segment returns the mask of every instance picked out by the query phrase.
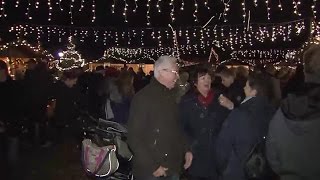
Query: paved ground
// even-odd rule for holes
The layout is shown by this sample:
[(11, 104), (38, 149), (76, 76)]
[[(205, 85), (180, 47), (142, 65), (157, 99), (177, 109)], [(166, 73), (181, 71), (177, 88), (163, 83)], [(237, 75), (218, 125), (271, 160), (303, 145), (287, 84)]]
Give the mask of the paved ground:
[(34, 149), (36, 148), (24, 148), (22, 154), (22, 161), (21, 165), (25, 166), (25, 170), (24, 174), (22, 178), (24, 180), (81, 180), (88, 180), (83, 171), (81, 166), (80, 151), (71, 143), (67, 142), (63, 144), (58, 146), (46, 148)]

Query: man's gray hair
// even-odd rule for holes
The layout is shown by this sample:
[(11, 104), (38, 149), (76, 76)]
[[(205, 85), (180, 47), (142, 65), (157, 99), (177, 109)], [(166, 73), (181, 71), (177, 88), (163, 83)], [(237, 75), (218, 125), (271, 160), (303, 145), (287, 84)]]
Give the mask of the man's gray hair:
[(159, 69), (160, 71), (163, 67), (164, 68), (168, 67), (177, 63), (177, 59), (175, 57), (169, 56), (162, 56), (158, 58), (158, 59), (154, 64), (154, 77), (159, 77)]

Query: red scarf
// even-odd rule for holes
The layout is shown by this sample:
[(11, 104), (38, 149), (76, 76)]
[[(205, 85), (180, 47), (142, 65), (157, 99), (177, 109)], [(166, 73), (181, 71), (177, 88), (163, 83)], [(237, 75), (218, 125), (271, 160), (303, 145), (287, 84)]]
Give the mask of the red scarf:
[(199, 94), (198, 96), (198, 100), (200, 103), (202, 105), (206, 107), (207, 107), (212, 103), (214, 96), (214, 92), (211, 90), (210, 90), (205, 98), (202, 94)]

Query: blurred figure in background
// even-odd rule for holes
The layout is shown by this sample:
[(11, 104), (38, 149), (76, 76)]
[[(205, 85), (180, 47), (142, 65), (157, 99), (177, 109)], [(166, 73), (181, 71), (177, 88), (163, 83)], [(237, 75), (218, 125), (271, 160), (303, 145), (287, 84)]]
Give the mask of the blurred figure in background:
[(232, 70), (225, 68), (219, 74), (218, 72), (218, 76), (220, 76), (222, 81), (222, 83), (226, 88), (220, 98), (222, 103), (221, 105), (229, 109), (230, 110), (234, 109), (234, 108), (239, 106), (242, 101), (244, 100), (245, 96), (243, 88), (245, 85), (245, 81), (237, 79), (235, 74)]
[(190, 90), (190, 85), (188, 81), (189, 81), (189, 73), (187, 72), (183, 72), (179, 74), (180, 78), (177, 81), (176, 86), (178, 93), (177, 98), (177, 102), (180, 102), (181, 98)]
[(320, 179), (320, 173), (319, 169), (320, 165), (320, 146), (319, 142), (320, 136), (320, 63), (320, 45), (313, 45), (303, 54), (304, 67), (305, 85), (303, 91), (291, 94), (282, 102), (281, 106), (270, 123), (269, 129), (269, 133), (266, 146), (268, 160), (273, 170), (280, 176), (281, 180), (300, 180), (305, 179), (312, 180), (316, 180)]
[(18, 171), (20, 163), (19, 160), (19, 147), (20, 143), (19, 138), (22, 128), (22, 110), (23, 106), (21, 92), (18, 91), (22, 88), (10, 77), (7, 64), (3, 61), (0, 60), (0, 170), (1, 178), (6, 179), (11, 179), (16, 180), (20, 179)]

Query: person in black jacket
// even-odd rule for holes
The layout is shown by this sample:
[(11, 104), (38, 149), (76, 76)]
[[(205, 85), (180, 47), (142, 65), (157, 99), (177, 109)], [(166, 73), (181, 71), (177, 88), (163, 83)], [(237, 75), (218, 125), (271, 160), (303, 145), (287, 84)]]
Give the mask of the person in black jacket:
[(266, 146), (268, 159), (272, 169), (279, 175), (281, 180), (316, 180), (320, 179), (320, 146), (319, 142), (320, 136), (320, 63), (320, 45), (313, 45), (305, 52), (303, 57), (304, 63), (304, 71), (305, 81), (304, 90), (296, 93), (290, 93), (286, 99), (282, 102), (281, 106), (270, 123), (268, 136)]
[(264, 136), (266, 136), (269, 122), (274, 114), (274, 108), (271, 104), (269, 96), (269, 92), (271, 84), (270, 79), (265, 74), (259, 73), (261, 74), (251, 74), (248, 79), (244, 89), (246, 96), (245, 100), (238, 106), (240, 107), (234, 109), (230, 114), (223, 125), (217, 141), (217, 146), (216, 155), (219, 165), (219, 169), (222, 180), (247, 180), (244, 171), (244, 166), (246, 159), (253, 148), (256, 144), (262, 141)]
[[(21, 112), (22, 110), (22, 99), (20, 96), (19, 88), (19, 84), (10, 77), (8, 70), (7, 64), (3, 61), (0, 60), (0, 170), (1, 178), (8, 179), (19, 179), (18, 174), (16, 172), (18, 168), (19, 162), (19, 137), (21, 130), (22, 122), (21, 124), (22, 116)], [(10, 177), (6, 177), (2, 175), (8, 174), (8, 169), (9, 171)]]
[(198, 68), (194, 74), (192, 82), (194, 86), (193, 92), (186, 95), (182, 98), (180, 105), (180, 117), (183, 124), (184, 130), (187, 136), (194, 159), (192, 164), (188, 171), (188, 180), (216, 180), (218, 177), (216, 170), (216, 161), (214, 156), (215, 146), (215, 141), (223, 122), (229, 113), (229, 110), (219, 104), (218, 98), (220, 94), (216, 91), (213, 91), (211, 87), (212, 79), (207, 68)]
[(222, 95), (219, 98), (221, 105), (229, 109), (230, 110), (234, 109), (234, 108), (239, 106), (242, 101), (244, 100), (245, 96), (243, 89), (243, 88), (245, 85), (245, 80), (241, 79), (237, 79), (235, 74), (231, 69), (225, 68), (220, 72), (219, 71), (218, 76), (220, 76), (222, 81), (222, 83), (226, 88)]
[(191, 152), (187, 152), (188, 146), (179, 121), (179, 107), (176, 101), (176, 94), (174, 89), (176, 81), (178, 78), (178, 72), (177, 59), (169, 56), (161, 56), (155, 63), (154, 79), (151, 80), (150, 84), (138, 92), (134, 97), (131, 104), (130, 114), (128, 124), (128, 143), (134, 154), (133, 163), (133, 174), (137, 180), (178, 179), (184, 163), (184, 167), (185, 169), (189, 168), (192, 162), (192, 156)]

